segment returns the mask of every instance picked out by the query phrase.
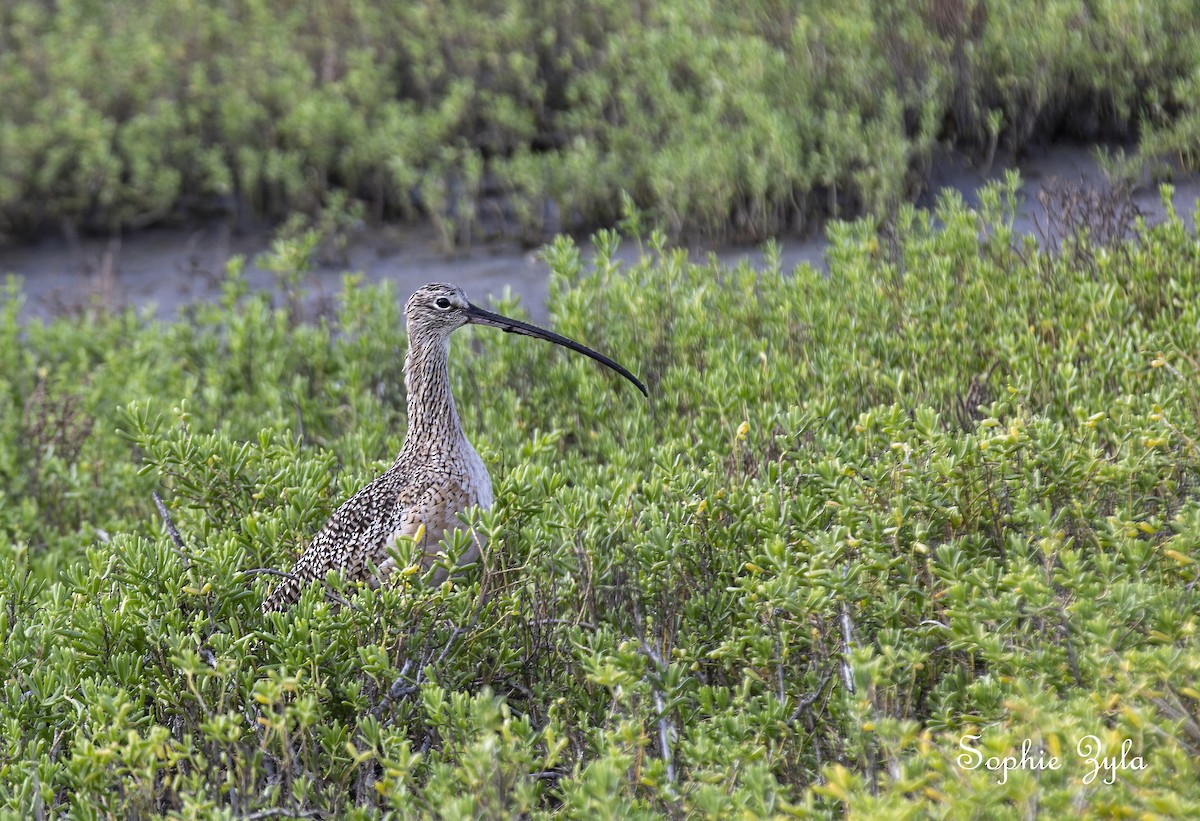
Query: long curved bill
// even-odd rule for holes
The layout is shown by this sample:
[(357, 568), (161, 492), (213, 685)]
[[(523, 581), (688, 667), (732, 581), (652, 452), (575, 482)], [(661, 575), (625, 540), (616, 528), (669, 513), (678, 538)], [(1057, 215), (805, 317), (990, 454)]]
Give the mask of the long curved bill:
[(620, 374), (636, 386), (648, 398), (648, 392), (644, 384), (623, 366), (609, 358), (570, 339), (540, 327), (503, 316), (469, 304), (465, 313), (469, 324), (475, 324), (499, 328), (505, 332), (525, 335), (549, 341), (587, 356)]

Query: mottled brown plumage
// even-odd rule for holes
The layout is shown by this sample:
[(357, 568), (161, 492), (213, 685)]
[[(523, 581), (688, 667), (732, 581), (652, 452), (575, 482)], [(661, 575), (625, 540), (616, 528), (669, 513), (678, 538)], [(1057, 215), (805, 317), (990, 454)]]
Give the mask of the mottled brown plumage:
[[(487, 509), (493, 504), (490, 478), (478, 454), (463, 433), (450, 389), (448, 369), (449, 336), (465, 324), (479, 324), (549, 340), (591, 357), (622, 374), (646, 394), (644, 385), (619, 364), (569, 339), (537, 327), (489, 312), (472, 305), (460, 288), (435, 282), (416, 291), (405, 306), (410, 347), (405, 364), (408, 428), (403, 447), (392, 466), (338, 508), (293, 567), (290, 576), (276, 586), (263, 602), (264, 613), (283, 609), (296, 602), (302, 589), (315, 580), (324, 580), (329, 570), (338, 570), (350, 581), (374, 581), (369, 570), (373, 564), (383, 575), (394, 569), (390, 548), (399, 536), (415, 537), (425, 527), (419, 547), (423, 552), (422, 568), (428, 568), (435, 562), (443, 535), (459, 525), (459, 514), (473, 507)], [(476, 535), (471, 546), (460, 559), (461, 564), (477, 560), (482, 545)]]

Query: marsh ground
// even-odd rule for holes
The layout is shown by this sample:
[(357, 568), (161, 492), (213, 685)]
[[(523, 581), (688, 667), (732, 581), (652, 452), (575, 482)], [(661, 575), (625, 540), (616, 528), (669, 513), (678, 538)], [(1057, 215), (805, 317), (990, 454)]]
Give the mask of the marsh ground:
[[(225, 264), (233, 254), (247, 257), (245, 276), (252, 289), (275, 290), (275, 276), (252, 262), (270, 246), (271, 232), (261, 228), (237, 234), (222, 220), (207, 224), (131, 232), (117, 240), (93, 237), (69, 241), (60, 235), (47, 236), (37, 243), (0, 247), (0, 273), (22, 276), (27, 300), (21, 313), (24, 319), (76, 312), (96, 301), (109, 307), (154, 306), (160, 318), (171, 319), (185, 304), (218, 299)], [(360, 272), (369, 282), (394, 281), (398, 293), (406, 294), (429, 281), (452, 281), (476, 296), (500, 296), (509, 288), (536, 322), (545, 320), (549, 268), (536, 252), (510, 240), (481, 244), (448, 254), (439, 249), (436, 233), (429, 224), (395, 224), (356, 229), (342, 253), (322, 258), (304, 280), (311, 312), (328, 311), (330, 300), (340, 291), (343, 272)], [(916, 200), (919, 207), (931, 208), (945, 191), (957, 192), (969, 207), (978, 205), (980, 188), (1015, 168), (1021, 175), (1020, 203), (1014, 226), (1018, 232), (1036, 237), (1047, 222), (1047, 208), (1039, 195), (1067, 184), (1103, 191), (1111, 188), (1090, 146), (1060, 144), (1032, 149), (1019, 159), (1000, 156), (985, 173), (963, 155), (944, 151), (932, 165), (930, 189)], [(823, 231), (810, 236), (784, 236), (779, 240), (783, 270), (805, 263), (823, 268), (828, 241)], [(690, 243), (689, 250), (698, 261), (713, 252), (723, 264), (734, 265), (743, 260), (760, 269), (765, 263), (761, 246)], [(1200, 176), (1192, 175), (1176, 181), (1173, 202), (1184, 221), (1190, 225), (1200, 190)], [(1146, 185), (1134, 191), (1130, 200), (1151, 222), (1163, 218), (1162, 201), (1156, 188)], [(628, 244), (621, 252), (626, 262), (636, 259), (637, 247)]]

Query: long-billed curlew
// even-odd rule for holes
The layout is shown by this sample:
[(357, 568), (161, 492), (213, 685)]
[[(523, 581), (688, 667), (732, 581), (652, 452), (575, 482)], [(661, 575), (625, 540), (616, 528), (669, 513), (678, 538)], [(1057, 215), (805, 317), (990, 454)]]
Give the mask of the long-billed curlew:
[[(586, 355), (623, 375), (648, 397), (646, 387), (620, 364), (578, 343), (547, 330), (472, 306), (459, 287), (434, 282), (416, 291), (406, 304), (409, 349), (405, 363), (408, 427), (404, 443), (392, 467), (340, 505), (298, 560), (287, 578), (275, 587), (263, 602), (263, 612), (280, 610), (296, 603), (302, 589), (314, 580), (324, 580), (328, 571), (338, 569), (348, 581), (372, 580), (371, 566), (386, 574), (395, 568), (390, 549), (398, 536), (417, 537), (421, 532), (422, 567), (428, 569), (436, 559), (440, 539), (459, 524), (458, 515), (474, 506), (487, 510), (493, 502), (490, 478), (480, 457), (464, 435), (451, 394), (448, 367), (450, 333), (467, 324), (477, 324), (544, 339)], [(480, 554), (479, 537), (473, 537), (459, 564), (474, 562)]]

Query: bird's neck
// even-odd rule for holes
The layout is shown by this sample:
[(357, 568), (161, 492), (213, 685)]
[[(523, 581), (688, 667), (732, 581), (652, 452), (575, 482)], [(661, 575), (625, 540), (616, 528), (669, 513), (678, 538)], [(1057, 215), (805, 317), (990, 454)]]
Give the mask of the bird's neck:
[(418, 452), (445, 450), (454, 446), (463, 435), (450, 387), (448, 363), (449, 338), (415, 339), (411, 338), (405, 365), (408, 426), (403, 452), (411, 455)]

